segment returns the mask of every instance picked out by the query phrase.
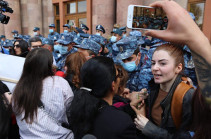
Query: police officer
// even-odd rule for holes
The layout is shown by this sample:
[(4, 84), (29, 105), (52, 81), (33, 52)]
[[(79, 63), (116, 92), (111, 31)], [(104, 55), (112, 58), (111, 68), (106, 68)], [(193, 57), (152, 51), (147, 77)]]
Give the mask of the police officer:
[(63, 27), (64, 33), (70, 33), (71, 32), (70, 28), (71, 30), (71, 26), (68, 24), (64, 24)]
[(184, 70), (184, 74), (192, 80), (194, 86), (197, 87), (198, 84), (195, 71), (195, 67), (191, 53), (190, 49), (185, 45), (183, 48), (184, 56), (184, 65), (185, 69)]
[[(113, 29), (111, 32), (111, 36), (115, 35), (114, 34), (113, 30), (115, 29), (119, 29), (120, 27), (120, 25), (118, 24), (114, 24)], [(109, 38), (110, 40), (110, 37)]]
[(56, 62), (57, 56), (55, 52), (54, 51), (54, 41), (48, 38), (44, 38), (42, 41), (42, 45), (44, 45), (42, 47), (49, 50), (52, 54), (53, 56), (53, 65), (57, 66), (56, 65)]
[(66, 58), (69, 54), (76, 52), (76, 48), (75, 50), (73, 47), (75, 44), (73, 40), (74, 39), (72, 35), (65, 33), (64, 33), (59, 40), (55, 41), (59, 44), (55, 45), (54, 46), (54, 52), (58, 52), (57, 57), (58, 55), (57, 64), (58, 70), (63, 71), (64, 71), (64, 67)]
[(85, 24), (81, 24), (80, 27), (81, 28), (83, 32), (87, 34), (89, 30), (89, 29)]
[(12, 30), (11, 34), (12, 32), (13, 36), (14, 38), (14, 35), (18, 34), (18, 31), (16, 30)]
[(122, 38), (126, 38), (127, 36), (126, 26), (119, 28), (123, 33), (122, 34)]
[(74, 46), (77, 47), (78, 51), (79, 52), (80, 52), (85, 56), (87, 60), (98, 55), (101, 49), (101, 48), (100, 44), (99, 44), (93, 40), (86, 38), (84, 39), (83, 40), (80, 45), (79, 45)]
[(123, 32), (119, 29), (114, 29), (113, 32), (114, 32), (114, 36), (112, 36), (110, 40), (111, 40), (112, 43), (115, 43), (122, 39), (122, 36)]
[(5, 54), (9, 54), (7, 55), (12, 54), (11, 51), (12, 53), (13, 42), (12, 41), (7, 39), (7, 40), (4, 41), (1, 47), (0, 51)]
[(40, 33), (40, 28), (38, 27), (34, 27), (33, 31), (34, 33), (34, 37), (38, 37), (42, 40), (44, 38)]
[(108, 52), (108, 50), (105, 46), (107, 42), (107, 41), (104, 37), (97, 35), (90, 35), (89, 39), (93, 40), (102, 46), (101, 47), (101, 48), (98, 55), (106, 56)]
[(55, 24), (50, 24), (49, 27), (49, 31), (48, 38), (54, 41), (57, 41), (59, 38), (60, 34), (55, 31)]
[[(117, 45), (116, 47), (116, 43), (122, 39), (122, 31), (119, 29), (114, 29), (113, 32), (114, 32), (114, 36), (111, 37), (109, 42), (111, 42), (107, 45), (107, 49), (111, 52), (109, 52), (109, 57), (116, 57), (116, 53), (117, 55), (116, 50), (118, 50)], [(111, 46), (113, 47), (110, 47)]]
[(129, 76), (129, 80), (127, 81), (127, 85), (126, 85), (129, 90), (130, 88), (130, 91), (140, 91), (142, 87), (139, 87), (140, 83), (139, 76), (141, 64), (140, 63), (141, 56), (137, 42), (137, 40), (136, 38), (132, 36), (133, 37), (127, 37), (123, 39), (116, 43), (117, 49), (118, 52), (119, 50), (119, 54), (114, 59), (118, 64), (119, 62), (128, 73)]
[(102, 35), (105, 34), (105, 30), (103, 26), (101, 25), (97, 25), (96, 28), (96, 35), (104, 36)]
[(0, 37), (1, 41), (1, 46), (6, 40), (6, 39), (5, 35), (1, 35)]

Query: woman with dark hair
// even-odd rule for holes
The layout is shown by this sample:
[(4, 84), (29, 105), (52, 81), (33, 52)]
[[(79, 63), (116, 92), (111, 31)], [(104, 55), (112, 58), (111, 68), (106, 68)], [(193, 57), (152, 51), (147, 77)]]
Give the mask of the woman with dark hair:
[[(190, 125), (192, 117), (192, 105), (191, 107), (192, 96), (195, 90), (191, 86), (184, 83), (181, 73), (183, 69), (184, 64), (183, 49), (175, 46), (171, 44), (165, 44), (156, 48), (153, 54), (151, 63), (151, 68), (154, 78), (149, 84), (149, 88), (150, 92), (149, 97), (148, 114), (148, 118), (145, 117), (145, 115), (139, 114), (135, 120), (135, 123), (138, 129), (142, 131), (142, 133), (148, 137), (161, 139), (169, 139), (177, 137), (179, 134), (179, 132), (184, 132)], [(177, 98), (179, 90), (179, 95), (184, 97)], [(177, 111), (181, 111), (181, 115), (176, 113)], [(190, 137), (189, 133), (186, 132), (188, 137)], [(176, 96), (177, 101), (174, 101)], [(178, 102), (181, 100), (181, 103)], [(176, 106), (176, 110), (174, 106)]]
[[(113, 60), (107, 57), (103, 57), (99, 56), (101, 57), (96, 57), (89, 60), (82, 66), (80, 74), (81, 80), (81, 86), (79, 90), (75, 94), (74, 98), (70, 107), (70, 113), (69, 122), (72, 130), (74, 134), (75, 139), (80, 139), (86, 134), (92, 134), (98, 138), (105, 139), (114, 139), (122, 138), (120, 139), (129, 138), (136, 138), (136, 130), (132, 120), (129, 115), (124, 112), (119, 110), (112, 105), (113, 96), (117, 93), (118, 88), (120, 80), (119, 78), (120, 76), (114, 65)], [(132, 103), (129, 105), (133, 105)]]
[(80, 74), (80, 70), (82, 66), (86, 61), (86, 60), (85, 56), (81, 53), (79, 52), (75, 52), (77, 53), (73, 53), (67, 56), (65, 63), (65, 67), (66, 75), (65, 79), (67, 80), (73, 91), (74, 93), (76, 89), (79, 88), (80, 84), (80, 80), (79, 76)]
[(16, 56), (25, 57), (27, 56), (25, 55), (27, 55), (29, 51), (28, 47), (28, 43), (26, 41), (22, 40), (16, 40), (14, 43), (14, 53)]
[(19, 130), (21, 138), (72, 138), (73, 136), (72, 131), (67, 129), (62, 126), (68, 124), (66, 113), (66, 108), (68, 104), (72, 101), (73, 97), (73, 93), (67, 81), (62, 78), (57, 76), (53, 76), (52, 66), (53, 62), (53, 57), (49, 50), (42, 48), (36, 48), (29, 52), (24, 63), (23, 72), (19, 81), (14, 91), (12, 101), (13, 106), (13, 110), (16, 116), (17, 123), (20, 129)]

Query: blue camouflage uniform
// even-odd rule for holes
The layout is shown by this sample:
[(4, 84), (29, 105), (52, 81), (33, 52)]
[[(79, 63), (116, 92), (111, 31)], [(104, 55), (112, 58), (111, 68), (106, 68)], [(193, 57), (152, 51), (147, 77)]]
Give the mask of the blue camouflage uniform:
[[(41, 29), (38, 27), (34, 27), (33, 31), (36, 32)], [(39, 35), (35, 35), (35, 36), (40, 38), (41, 40), (45, 38), (40, 34)]]
[(99, 44), (93, 40), (86, 38), (84, 39), (83, 39), (80, 45), (76, 45), (75, 47), (80, 48), (87, 50), (89, 50), (95, 53), (96, 55), (100, 53), (99, 52), (101, 48), (100, 44)]
[[(124, 64), (122, 60), (126, 59), (132, 56), (135, 50), (138, 48), (138, 44), (137, 39), (135, 36), (129, 36), (131, 37), (127, 37), (117, 42), (113, 50), (117, 55), (118, 56), (114, 57), (113, 58), (116, 64), (121, 64), (124, 68)], [(129, 91), (140, 91), (139, 88), (140, 83), (139, 76), (141, 64), (139, 63), (137, 67), (136, 67), (134, 71), (130, 72), (128, 72), (129, 78), (126, 85), (127, 88), (131, 90)]]
[(23, 35), (23, 40), (24, 40), (28, 42), (30, 41), (28, 40), (32, 37), (29, 35)]
[(104, 48), (107, 42), (107, 38), (106, 40), (104, 37), (97, 35), (90, 35), (89, 39), (93, 40), (99, 44), (101, 45), (102, 49), (101, 55), (105, 56), (108, 54), (104, 54), (103, 50), (104, 52)]
[[(44, 38), (42, 41), (42, 45), (46, 45), (45, 44), (52, 46), (50, 47), (54, 47), (54, 41), (48, 38)], [(55, 65), (56, 67), (57, 63), (56, 65), (56, 60), (57, 56), (55, 52), (54, 51), (52, 52), (53, 58), (53, 65)]]
[(184, 62), (185, 66), (184, 64), (185, 70), (184, 68), (184, 73), (187, 77), (191, 78), (192, 81), (195, 87), (196, 87), (198, 83), (197, 82), (196, 74), (195, 71), (195, 67), (192, 57), (190, 49), (186, 46), (185, 45), (183, 49), (184, 57)]
[[(53, 29), (49, 29), (49, 31), (48, 38), (54, 41), (57, 41), (59, 39), (60, 35), (60, 34), (56, 32), (55, 33)], [(50, 24), (49, 27), (51, 27), (55, 28), (55, 24)]]
[[(76, 52), (76, 49), (74, 48), (70, 49), (72, 50), (65, 52), (63, 55), (60, 51), (60, 54), (59, 54), (57, 59), (56, 59), (58, 70), (63, 71), (64, 71), (64, 67), (66, 59), (67, 56), (72, 53)], [(62, 34), (64, 35), (60, 38), (62, 39), (57, 40), (57, 44), (58, 43), (62, 45), (67, 45), (71, 43), (73, 43), (73, 38), (74, 40), (73, 36), (72, 36), (69, 34)], [(61, 49), (65, 48), (65, 46), (62, 46)], [(56, 44), (55, 46), (54, 44), (54, 50), (55, 48)]]
[(2, 53), (10, 55), (8, 54), (10, 54), (9, 50), (10, 48), (8, 47), (13, 47), (13, 42), (12, 41), (7, 39), (8, 40), (5, 40), (1, 46), (0, 50), (1, 50)]

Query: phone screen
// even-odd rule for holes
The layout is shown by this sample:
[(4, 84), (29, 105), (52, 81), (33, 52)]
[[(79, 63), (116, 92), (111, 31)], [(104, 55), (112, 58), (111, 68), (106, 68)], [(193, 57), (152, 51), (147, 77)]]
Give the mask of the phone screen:
[(133, 15), (133, 16), (132, 28), (139, 28), (148, 29), (165, 30), (167, 27), (168, 21), (167, 17), (165, 13), (162, 9), (163, 8), (158, 8), (142, 7), (134, 6)]

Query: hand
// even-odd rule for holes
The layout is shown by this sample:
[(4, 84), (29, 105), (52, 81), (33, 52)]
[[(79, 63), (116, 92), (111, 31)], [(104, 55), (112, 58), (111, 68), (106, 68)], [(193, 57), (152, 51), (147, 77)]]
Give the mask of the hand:
[(153, 30), (150, 30), (146, 32), (146, 35), (152, 36), (167, 41), (180, 43), (189, 45), (189, 43), (190, 43), (196, 39), (200, 34), (203, 35), (203, 34), (200, 30), (197, 25), (193, 20), (186, 10), (180, 6), (180, 5), (173, 1), (157, 1), (150, 5), (150, 6), (155, 7), (162, 7), (165, 12), (166, 12), (168, 19), (168, 26), (166, 30), (157, 31)]
[(136, 126), (137, 129), (142, 130), (143, 130), (143, 129), (146, 125), (149, 120), (147, 120), (149, 119), (144, 116), (140, 114), (136, 116), (138, 117), (136, 119), (135, 117), (135, 122), (134, 122)]
[(144, 102), (144, 100), (140, 103), (141, 104), (137, 106), (139, 107), (133, 106), (130, 107), (135, 111), (136, 115), (142, 114), (140, 115), (146, 116), (146, 108)]

